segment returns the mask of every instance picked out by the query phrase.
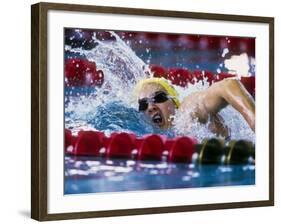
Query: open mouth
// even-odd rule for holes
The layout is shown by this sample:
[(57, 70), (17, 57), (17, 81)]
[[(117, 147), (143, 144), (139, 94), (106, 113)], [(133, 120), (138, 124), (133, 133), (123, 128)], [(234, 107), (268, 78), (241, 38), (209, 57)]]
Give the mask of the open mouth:
[(163, 121), (162, 115), (159, 113), (155, 113), (157, 114), (153, 115), (152, 119), (153, 123), (160, 125)]

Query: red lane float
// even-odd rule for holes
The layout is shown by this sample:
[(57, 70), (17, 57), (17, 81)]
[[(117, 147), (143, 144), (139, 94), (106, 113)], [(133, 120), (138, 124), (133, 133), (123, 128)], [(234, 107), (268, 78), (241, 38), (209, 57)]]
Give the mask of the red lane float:
[(99, 70), (96, 70), (96, 66), (95, 62), (89, 62), (88, 60), (82, 59), (66, 59), (65, 62), (65, 82), (66, 86), (100, 86), (102, 85), (104, 80), (104, 76), (103, 71)]
[(143, 137), (141, 140), (141, 144), (139, 144), (138, 151), (138, 159), (141, 160), (161, 160), (164, 149), (164, 144), (161, 137), (159, 135), (153, 134), (152, 135), (148, 135)]
[[(156, 77), (162, 77), (167, 79), (171, 81), (173, 85), (177, 85), (183, 87), (188, 87), (189, 84), (194, 84), (201, 81), (205, 80), (207, 81), (209, 85), (227, 78), (235, 77), (236, 75), (225, 73), (213, 74), (212, 72), (206, 71), (194, 70), (196, 71), (190, 71), (186, 69), (180, 68), (174, 68), (166, 69), (160, 66), (156, 65), (151, 65), (150, 68), (155, 78)], [(249, 77), (241, 77), (240, 81), (251, 95), (254, 96), (255, 94), (255, 78), (256, 77), (253, 76)]]
[(190, 163), (192, 158), (192, 154), (194, 153), (194, 147), (197, 142), (196, 140), (188, 137), (179, 137), (177, 138), (172, 140), (172, 142), (169, 152), (168, 160), (172, 162), (186, 162)]
[(191, 162), (192, 155), (195, 151), (195, 145), (197, 141), (188, 137), (177, 137), (172, 139), (159, 135), (154, 134), (148, 135), (138, 138), (134, 134), (122, 133), (113, 133), (110, 137), (106, 137), (103, 133), (95, 131), (79, 131), (78, 135), (72, 135), (71, 130), (65, 129), (65, 150), (66, 154), (77, 156), (94, 156), (96, 157), (105, 155), (106, 158), (122, 158), (142, 160), (162, 160), (162, 158), (166, 156), (169, 162)]
[[(67, 59), (65, 62), (65, 86), (101, 86), (104, 81), (104, 76), (103, 71), (97, 70), (95, 62), (90, 62), (84, 59)], [(161, 66), (155, 65), (151, 65), (150, 68), (155, 78), (156, 77), (163, 77), (171, 81), (172, 84), (184, 87), (188, 87), (189, 84), (194, 84), (205, 79), (206, 79), (209, 84), (210, 85), (218, 81), (231, 77), (235, 77), (235, 75), (230, 74), (226, 73), (214, 74), (208, 71), (201, 71), (197, 70), (193, 71), (190, 71), (184, 68), (173, 68), (167, 69)], [(250, 94), (254, 96), (255, 92), (255, 77), (242, 77), (240, 81), (241, 81)]]
[(84, 131), (79, 131), (76, 141), (74, 140), (75, 143), (74, 146), (73, 150), (75, 154), (77, 154), (87, 156), (89, 155), (94, 156), (99, 156), (99, 152), (100, 150), (103, 146), (104, 138), (104, 134), (100, 132)]
[(114, 133), (110, 136), (109, 141), (110, 142), (108, 146), (109, 147), (105, 147), (106, 151), (106, 154), (107, 158), (131, 158), (131, 155), (132, 151), (135, 147), (135, 142), (134, 144), (135, 138), (135, 136), (131, 134), (125, 133)]
[[(181, 48), (184, 47), (191, 51), (198, 50), (204, 53), (204, 51), (214, 50), (218, 52), (222, 52), (224, 48), (229, 49), (229, 54), (237, 54), (246, 53), (250, 56), (255, 56), (255, 38), (238, 37), (230, 36), (221, 36), (189, 34), (153, 33), (147, 32), (132, 32), (116, 31), (116, 34), (120, 37), (125, 41), (130, 40), (130, 43), (138, 48), (140, 44), (140, 42), (148, 44), (151, 51), (155, 51), (163, 49), (163, 47), (169, 49)], [(75, 30), (66, 30), (66, 37), (75, 37), (75, 41), (86, 41), (88, 42), (92, 40), (92, 36), (93, 34), (91, 30), (82, 30), (83, 36), (81, 34), (81, 29), (78, 34)], [(95, 33), (98, 40), (115, 40), (115, 37), (111, 35), (108, 31), (99, 31)]]

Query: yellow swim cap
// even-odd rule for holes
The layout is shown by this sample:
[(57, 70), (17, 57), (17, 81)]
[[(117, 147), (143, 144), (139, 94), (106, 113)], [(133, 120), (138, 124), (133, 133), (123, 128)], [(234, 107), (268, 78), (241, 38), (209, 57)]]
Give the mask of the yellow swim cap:
[(164, 78), (149, 78), (141, 80), (140, 80), (137, 84), (134, 90), (134, 95), (137, 97), (141, 90), (145, 84), (157, 84), (161, 86), (167, 93), (168, 95), (172, 97), (172, 99), (174, 102), (177, 108), (179, 108), (180, 104), (180, 102), (178, 98), (178, 94), (177, 92), (172, 85), (168, 83), (168, 81)]

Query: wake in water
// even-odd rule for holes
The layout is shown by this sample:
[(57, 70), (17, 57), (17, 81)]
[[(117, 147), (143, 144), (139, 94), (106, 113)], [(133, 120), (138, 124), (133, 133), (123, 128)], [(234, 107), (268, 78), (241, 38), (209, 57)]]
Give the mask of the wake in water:
[[(215, 137), (215, 134), (209, 131), (207, 126), (193, 120), (189, 119), (188, 111), (182, 114), (176, 113), (174, 120), (174, 126), (169, 130), (161, 130), (153, 125), (143, 114), (138, 112), (137, 107), (137, 101), (133, 102), (132, 93), (137, 82), (142, 79), (153, 76), (148, 65), (144, 63), (126, 43), (114, 32), (110, 33), (114, 40), (101, 41), (93, 34), (92, 38), (96, 45), (92, 50), (85, 50), (81, 48), (73, 48), (69, 46), (65, 46), (66, 53), (72, 53), (85, 58), (89, 61), (95, 62), (98, 70), (102, 70), (105, 75), (103, 86), (94, 89), (91, 94), (85, 95), (66, 96), (65, 113), (65, 126), (74, 132), (78, 132), (80, 129), (87, 130), (96, 130), (103, 131), (107, 136), (114, 132), (132, 132), (139, 136), (152, 133), (164, 134), (173, 137), (173, 136), (184, 135), (192, 136), (200, 140), (207, 138)], [(229, 106), (219, 113), (224, 119), (226, 124), (231, 130), (231, 139), (246, 139), (255, 142), (255, 135), (243, 118), (236, 110)], [(178, 91), (180, 100), (192, 92), (208, 88), (208, 82), (204, 81), (190, 85), (186, 88), (175, 86), (176, 90)]]

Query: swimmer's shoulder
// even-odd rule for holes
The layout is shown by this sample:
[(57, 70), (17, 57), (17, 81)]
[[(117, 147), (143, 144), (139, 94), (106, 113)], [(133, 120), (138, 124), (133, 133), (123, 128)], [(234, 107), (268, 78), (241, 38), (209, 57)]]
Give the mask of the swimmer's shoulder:
[(200, 122), (204, 123), (208, 120), (209, 114), (208, 116), (208, 111), (206, 110), (204, 102), (205, 96), (205, 92), (204, 90), (202, 91), (192, 93), (184, 98), (179, 109), (183, 112), (184, 112), (188, 111), (193, 118), (195, 118), (199, 119)]
[(203, 95), (203, 92), (194, 92), (190, 94), (183, 99), (181, 104), (181, 108), (188, 107), (190, 108), (191, 107), (198, 105), (199, 102)]
[(202, 91), (198, 92), (194, 92), (190, 94), (183, 99), (182, 104), (183, 106), (187, 104), (198, 104), (200, 100), (203, 96), (205, 93)]

